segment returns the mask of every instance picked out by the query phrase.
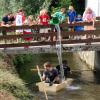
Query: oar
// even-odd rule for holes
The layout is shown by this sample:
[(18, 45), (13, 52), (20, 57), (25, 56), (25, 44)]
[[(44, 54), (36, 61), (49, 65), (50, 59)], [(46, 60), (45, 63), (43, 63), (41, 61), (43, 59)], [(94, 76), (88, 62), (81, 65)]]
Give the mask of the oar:
[[(87, 70), (83, 69), (85, 70), (75, 69), (70, 71), (73, 72), (78, 72), (91, 71), (97, 71), (93, 69), (85, 69)], [(31, 71), (37, 71), (37, 69), (31, 69)], [(39, 69), (40, 71), (44, 71), (44, 69)]]
[[(37, 67), (38, 74), (40, 78), (41, 82), (43, 82), (42, 79), (42, 77), (40, 71), (38, 64), (36, 67)], [(48, 98), (44, 85), (43, 88), (45, 94), (46, 100), (48, 100)]]

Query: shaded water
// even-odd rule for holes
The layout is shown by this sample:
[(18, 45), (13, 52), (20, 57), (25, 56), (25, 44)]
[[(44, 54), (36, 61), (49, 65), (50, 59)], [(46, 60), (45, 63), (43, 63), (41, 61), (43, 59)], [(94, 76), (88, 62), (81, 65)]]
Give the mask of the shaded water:
[[(81, 72), (73, 72), (71, 76), (74, 80), (72, 84), (70, 85), (72, 86), (66, 87), (67, 88), (63, 91), (58, 92), (56, 95), (49, 95), (48, 93), (48, 96), (49, 100), (100, 100), (100, 84), (98, 84), (100, 81), (99, 79), (97, 83), (96, 78), (94, 74), (92, 73), (94, 72), (88, 71), (81, 71), (83, 72), (79, 71)], [(76, 55), (72, 55), (71, 58), (72, 56), (71, 60), (67, 60), (69, 61), (69, 65), (71, 66), (71, 69), (78, 69), (82, 70), (86, 69), (85, 70), (89, 68), (82, 62), (81, 61)], [(44, 93), (41, 93), (37, 92), (36, 94), (38, 97), (39, 98), (35, 100), (45, 100)]]

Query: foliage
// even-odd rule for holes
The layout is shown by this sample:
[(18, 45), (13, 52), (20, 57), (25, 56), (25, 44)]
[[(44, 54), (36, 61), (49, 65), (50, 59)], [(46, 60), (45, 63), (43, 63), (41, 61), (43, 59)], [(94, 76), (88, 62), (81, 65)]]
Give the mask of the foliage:
[(85, 0), (79, 0), (75, 1), (77, 0), (72, 0), (72, 4), (74, 7), (77, 13), (77, 14), (81, 14), (82, 15), (85, 9)]
[[(10, 94), (10, 97), (8, 98), (12, 97), (10, 98), (15, 98), (17, 99), (8, 99), (11, 100), (17, 100), (18, 97), (18, 100), (33, 100), (34, 96), (29, 90), (26, 86), (26, 83), (20, 79), (18, 74), (17, 74), (15, 69), (14, 66), (10, 65), (10, 62), (7, 62), (11, 60), (10, 57), (10, 56), (3, 54), (0, 53), (0, 94), (4, 94), (2, 95), (4, 99), (4, 97), (6, 94), (6, 96)], [(13, 67), (10, 67), (11, 66)], [(6, 97), (5, 99), (6, 100)]]
[[(25, 11), (26, 17), (28, 15), (32, 15), (30, 14), (35, 15), (40, 12), (38, 11), (43, 8), (44, 8), (48, 9), (50, 5), (52, 0), (1, 0), (0, 5), (1, 6), (0, 11), (0, 16), (1, 16), (0, 20), (4, 14), (13, 11), (11, 12), (16, 12), (19, 8), (23, 8)], [(64, 6), (66, 6), (68, 8), (69, 3), (70, 5), (70, 0), (58, 0), (58, 2), (56, 5), (52, 5), (53, 10), (55, 8), (59, 9), (59, 7)], [(53, 0), (56, 1), (57, 1), (57, 0)]]
[(30, 100), (30, 98), (33, 98), (33, 96), (25, 86), (25, 83), (20, 79), (19, 78), (16, 74), (12, 74), (8, 72), (10, 71), (4, 71), (0, 70), (0, 90), (6, 90), (12, 93), (13, 95), (21, 100), (27, 100), (25, 99)]
[(59, 0), (59, 4), (58, 7), (52, 7), (52, 13), (53, 13), (57, 11), (61, 11), (60, 10), (61, 7), (65, 7), (67, 10), (70, 4), (71, 4), (71, 0)]

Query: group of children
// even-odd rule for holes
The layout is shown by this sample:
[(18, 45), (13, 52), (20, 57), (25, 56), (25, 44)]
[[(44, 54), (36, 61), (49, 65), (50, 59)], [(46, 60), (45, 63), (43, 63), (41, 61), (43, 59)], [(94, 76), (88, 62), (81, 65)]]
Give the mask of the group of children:
[[(60, 65), (58, 65), (54, 68), (53, 68), (51, 63), (50, 62), (46, 62), (45, 64), (44, 62), (44, 70), (42, 78), (42, 80), (46, 82), (47, 84), (48, 82), (50, 86), (55, 83), (59, 84), (61, 81), (61, 70)], [(68, 65), (67, 60), (63, 60), (62, 65), (62, 67), (64, 71), (64, 77), (66, 80), (69, 76), (71, 71), (70, 72), (70, 67)]]
[[(74, 24), (73, 23), (82, 21), (89, 22), (93, 22), (93, 25), (89, 26), (85, 26), (84, 28), (81, 26), (77, 26), (73, 27), (71, 26), (68, 28), (70, 32), (71, 31), (79, 31), (84, 29), (85, 30), (94, 30), (95, 16), (95, 15), (91, 8), (86, 8), (86, 9), (83, 14), (83, 18), (81, 15), (76, 15), (76, 12), (73, 6), (69, 6), (69, 8), (67, 12), (66, 13), (66, 8), (64, 7), (61, 8), (60, 11), (56, 12), (50, 16), (49, 16), (47, 11), (46, 9), (42, 9), (37, 17), (36, 21), (35, 19), (34, 21), (33, 15), (28, 16), (28, 18), (26, 18), (24, 13), (23, 9), (19, 9), (15, 15), (14, 15), (11, 13), (8, 14), (3, 17), (2, 20), (1, 26), (5, 26), (8, 27), (12, 25), (21, 26), (26, 24), (28, 25), (32, 25), (37, 24), (44, 25), (46, 26), (50, 24), (50, 20), (52, 20), (49, 18), (57, 18), (58, 23), (68, 22), (66, 23), (70, 24)], [(16, 30), (16, 34), (31, 34), (32, 32), (32, 30), (30, 29), (22, 30), (21, 28), (20, 30)], [(40, 32), (38, 33), (48, 33), (50, 30), (50, 28), (46, 28), (44, 29), (40, 29)], [(25, 41), (31, 41), (32, 39), (32, 37), (28, 38), (24, 38)], [(2, 32), (4, 36), (6, 33), (6, 32)], [(67, 17), (67, 21), (66, 19)]]

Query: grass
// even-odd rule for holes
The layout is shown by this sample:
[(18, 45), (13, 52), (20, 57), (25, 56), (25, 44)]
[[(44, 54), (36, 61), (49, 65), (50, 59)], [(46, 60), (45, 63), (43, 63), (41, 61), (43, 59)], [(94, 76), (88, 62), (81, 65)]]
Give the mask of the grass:
[(3, 100), (8, 100), (8, 98), (11, 98), (9, 100), (34, 100), (33, 97), (34, 99), (34, 95), (30, 92), (32, 91), (28, 91), (30, 90), (26, 87), (26, 83), (21, 79), (20, 79), (18, 74), (12, 71), (7, 69), (8, 65), (5, 61), (4, 63), (4, 58), (3, 60), (1, 55), (0, 62), (2, 62), (2, 66), (0, 63), (0, 98), (3, 98)]

